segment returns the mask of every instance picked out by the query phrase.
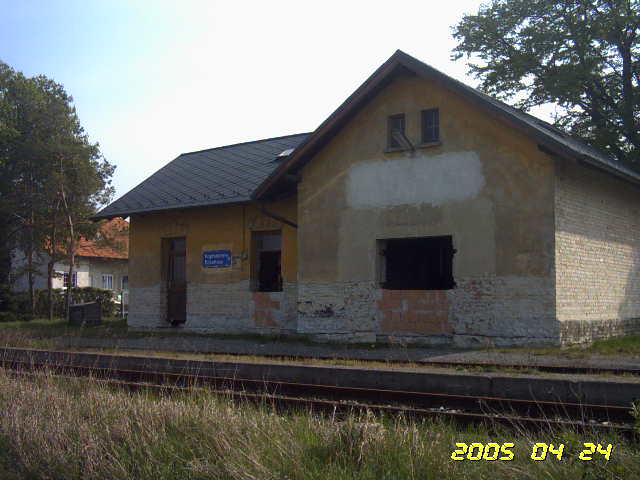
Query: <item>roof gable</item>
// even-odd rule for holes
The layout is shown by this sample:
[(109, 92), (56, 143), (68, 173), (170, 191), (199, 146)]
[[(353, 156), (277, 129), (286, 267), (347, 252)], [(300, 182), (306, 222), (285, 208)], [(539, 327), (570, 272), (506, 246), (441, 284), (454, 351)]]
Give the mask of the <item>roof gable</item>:
[(182, 154), (98, 213), (92, 219), (126, 217), (134, 213), (139, 213), (233, 203), (250, 201), (255, 188), (279, 165), (282, 160), (275, 160), (282, 152), (293, 149), (310, 134), (304, 133), (214, 148)]
[(640, 174), (627, 167), (608, 155), (592, 147), (583, 141), (568, 135), (548, 123), (489, 96), (447, 75), (399, 50), (398, 50), (385, 62), (310, 135), (296, 148), (292, 155), (268, 176), (255, 191), (254, 198), (263, 198), (268, 196), (287, 173), (296, 172), (318, 152), (351, 118), (401, 71), (407, 71), (436, 82), (467, 99), (483, 109), (489, 114), (508, 124), (512, 128), (518, 129), (538, 143), (541, 148), (553, 154), (566, 158), (574, 158), (617, 176), (640, 184)]

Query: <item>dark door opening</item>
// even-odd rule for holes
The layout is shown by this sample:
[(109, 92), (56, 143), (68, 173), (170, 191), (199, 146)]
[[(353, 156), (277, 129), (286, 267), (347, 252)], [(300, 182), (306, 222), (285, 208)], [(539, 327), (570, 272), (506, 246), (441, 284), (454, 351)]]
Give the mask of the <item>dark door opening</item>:
[(172, 239), (166, 239), (168, 256), (167, 263), (167, 320), (173, 325), (179, 325), (186, 322), (186, 238), (174, 238)]
[(282, 291), (281, 266), (281, 251), (264, 251), (260, 252), (259, 265), (259, 281), (258, 290), (260, 291), (267, 292)]
[(270, 231), (268, 232), (253, 232), (253, 264), (252, 269), (253, 287), (256, 291), (267, 292), (273, 292), (282, 291), (281, 245), (282, 243), (280, 231)]

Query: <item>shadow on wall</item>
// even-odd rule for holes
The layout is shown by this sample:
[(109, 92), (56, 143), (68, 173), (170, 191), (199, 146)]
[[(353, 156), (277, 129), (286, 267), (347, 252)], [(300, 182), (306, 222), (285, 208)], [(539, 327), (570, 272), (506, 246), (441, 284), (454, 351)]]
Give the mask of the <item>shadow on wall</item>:
[(561, 313), (567, 320), (562, 322), (564, 343), (583, 342), (637, 331), (640, 315), (640, 188), (587, 167), (566, 162), (557, 162), (556, 197), (556, 250), (559, 254), (560, 282)]
[(613, 334), (640, 334), (640, 245), (637, 245), (633, 254), (633, 266), (628, 274), (624, 290), (624, 297), (619, 306), (618, 314), (618, 318), (622, 320), (621, 331)]

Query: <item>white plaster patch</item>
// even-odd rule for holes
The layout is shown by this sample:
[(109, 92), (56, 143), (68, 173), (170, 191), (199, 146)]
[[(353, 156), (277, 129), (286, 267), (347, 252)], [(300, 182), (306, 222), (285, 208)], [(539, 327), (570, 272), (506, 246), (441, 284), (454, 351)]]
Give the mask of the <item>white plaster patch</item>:
[(436, 206), (449, 202), (469, 199), (478, 195), (485, 183), (481, 162), (476, 152), (453, 152), (434, 156), (416, 154), (412, 157), (389, 161), (379, 161), (372, 163), (362, 163), (350, 168), (347, 183), (347, 203), (352, 208), (376, 208), (415, 204), (430, 204)]

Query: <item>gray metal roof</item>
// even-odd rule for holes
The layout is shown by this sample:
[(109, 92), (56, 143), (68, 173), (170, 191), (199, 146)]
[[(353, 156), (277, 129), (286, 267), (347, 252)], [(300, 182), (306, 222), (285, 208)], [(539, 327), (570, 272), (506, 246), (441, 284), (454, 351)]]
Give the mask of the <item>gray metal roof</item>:
[(525, 112), (509, 105), (447, 75), (399, 50), (393, 55), (403, 58), (407, 63), (431, 74), (436, 74), (457, 87), (460, 91), (464, 91), (469, 95), (492, 107), (507, 117), (519, 123), (539, 140), (544, 142), (570, 156), (576, 158), (615, 175), (636, 182), (640, 182), (640, 173), (630, 168), (606, 153), (593, 147), (581, 139), (569, 135), (551, 124)]
[(254, 190), (279, 164), (286, 154), (278, 159), (279, 155), (294, 148), (307, 137), (308, 133), (292, 135), (225, 146), (182, 154), (101, 211), (92, 218), (97, 219), (129, 216), (129, 214), (233, 203), (237, 203), (249, 201)]
[(504, 112), (507, 115), (521, 122), (536, 132), (539, 136), (564, 148), (569, 155), (591, 164), (596, 167), (632, 181), (640, 182), (640, 173), (632, 169), (608, 154), (590, 145), (582, 139), (572, 136), (549, 123), (523, 111), (515, 108), (463, 83), (449, 77), (460, 86), (479, 98)]
[(481, 92), (453, 78), (401, 51), (398, 50), (384, 63), (317, 128), (312, 134), (308, 136), (282, 164), (269, 175), (254, 193), (254, 198), (262, 198), (277, 188), (278, 181), (287, 172), (295, 171), (311, 159), (317, 151), (339, 131), (350, 119), (354, 113), (387, 85), (389, 79), (399, 72), (408, 70), (423, 77), (435, 80), (483, 107), (534, 139), (551, 153), (580, 160), (601, 170), (635, 183), (640, 184), (640, 174), (609, 155), (591, 146), (580, 139), (570, 136), (548, 123)]

